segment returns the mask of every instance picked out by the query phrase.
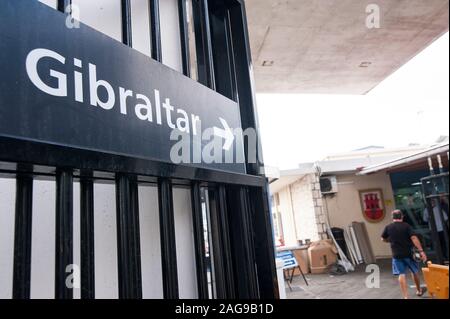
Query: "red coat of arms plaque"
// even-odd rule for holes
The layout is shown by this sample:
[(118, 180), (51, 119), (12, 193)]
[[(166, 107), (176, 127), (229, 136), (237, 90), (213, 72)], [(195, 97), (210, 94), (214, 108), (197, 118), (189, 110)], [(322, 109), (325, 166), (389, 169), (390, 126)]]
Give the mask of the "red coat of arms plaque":
[(365, 190), (359, 191), (361, 203), (363, 214), (366, 220), (373, 223), (377, 223), (384, 219), (385, 214), (383, 194), (381, 189), (374, 189), (370, 190)]

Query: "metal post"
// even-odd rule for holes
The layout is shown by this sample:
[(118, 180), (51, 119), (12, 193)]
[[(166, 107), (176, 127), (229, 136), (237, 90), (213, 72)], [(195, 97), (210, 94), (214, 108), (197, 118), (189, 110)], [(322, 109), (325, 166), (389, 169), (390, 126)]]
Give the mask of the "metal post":
[(139, 224), (137, 202), (137, 186), (132, 186), (133, 182), (130, 182), (130, 177), (123, 174), (118, 174), (116, 178), (117, 221), (118, 258), (119, 298), (124, 299), (138, 299), (142, 298), (142, 289), (140, 265), (140, 247)]
[(31, 175), (23, 174), (18, 174), (16, 178), (16, 193), (15, 216), (14, 247), (13, 281), (13, 299), (30, 299), (30, 294), (31, 259), (31, 253), (32, 217), (32, 206), (33, 184), (33, 179)]
[(199, 82), (212, 89), (215, 90), (215, 84), (214, 67), (212, 50), (211, 37), (208, 3), (207, 0), (192, 0), (195, 33), (196, 35), (196, 46), (198, 70), (198, 78)]
[(219, 221), (221, 225), (221, 232), (223, 248), (223, 255), (224, 267), (226, 279), (225, 283), (227, 292), (227, 298), (231, 299), (235, 299), (234, 275), (233, 266), (233, 257), (231, 252), (230, 235), (229, 224), (228, 220), (227, 199), (226, 189), (224, 185), (220, 185), (218, 188), (218, 199)]
[(192, 203), (193, 225), (194, 230), (195, 252), (197, 271), (197, 279), (198, 295), (199, 299), (209, 299), (208, 290), (208, 285), (205, 250), (206, 251), (204, 236), (203, 218), (202, 214), (201, 197), (201, 191), (199, 182), (193, 182), (191, 185), (191, 199)]
[(187, 18), (187, 13), (186, 0), (178, 0), (178, 12), (179, 16), (180, 34), (181, 50), (182, 58), (183, 74), (188, 77), (192, 76), (191, 75), (190, 68), (190, 57), (189, 42), (189, 38)]
[(221, 299), (227, 298), (226, 281), (225, 268), (224, 264), (223, 249), (223, 245), (222, 243), (223, 239), (221, 235), (222, 231), (221, 224), (219, 218), (220, 212), (218, 208), (218, 192), (216, 188), (208, 191), (209, 206), (211, 234), (211, 241), (213, 254), (212, 257), (213, 258), (212, 263), (214, 265), (215, 289), (215, 294), (216, 298)]
[(130, 239), (132, 250), (132, 263), (134, 266), (133, 272), (134, 282), (134, 298), (142, 299), (142, 282), (141, 259), (140, 234), (139, 209), (139, 200), (138, 185), (137, 181), (133, 179), (134, 180), (130, 180), (130, 220), (131, 230)]
[(122, 30), (122, 42), (127, 45), (131, 47), (132, 47), (132, 32), (131, 11), (131, 7), (130, 0), (121, 0), (121, 8)]
[(80, 233), (81, 263), (80, 267), (81, 277), (81, 299), (95, 299), (95, 270), (94, 237), (94, 198), (93, 181), (90, 176), (82, 176), (80, 179)]
[(73, 295), (73, 289), (68, 281), (68, 277), (74, 269), (70, 269), (70, 266), (73, 265), (73, 179), (72, 172), (68, 170), (58, 170), (56, 176), (56, 234), (55, 257), (55, 299), (72, 299)]
[(233, 49), (231, 34), (231, 29), (229, 15), (227, 9), (220, 6), (216, 9), (215, 7), (210, 14), (210, 16), (212, 51), (214, 61), (220, 61), (220, 63), (214, 63), (214, 71), (216, 91), (229, 98), (237, 102), (237, 93), (235, 69)]
[[(249, 202), (251, 204), (255, 246), (255, 260), (257, 265), (257, 269), (259, 292), (260, 297), (264, 299), (271, 299), (278, 298), (279, 296), (275, 263), (275, 253), (270, 210), (268, 196), (268, 184), (267, 181), (263, 187), (253, 187), (249, 188)], [(239, 1), (239, 5), (231, 7), (229, 11), (231, 24), (232, 40), (236, 73), (236, 77), (242, 126), (244, 130), (250, 128), (255, 130), (259, 134), (259, 127), (256, 112), (249, 37), (248, 33), (245, 6), (244, 1)], [(257, 147), (255, 161), (250, 161), (247, 142), (244, 143), (245, 150), (247, 174), (258, 175), (263, 174), (263, 163), (262, 154), (259, 147), (260, 144), (250, 147)], [(257, 140), (259, 143), (259, 136), (257, 136)]]
[(254, 299), (259, 297), (256, 273), (256, 265), (254, 257), (254, 252), (253, 233), (249, 206), (247, 189), (244, 187), (227, 187), (227, 194), (228, 212), (230, 223), (230, 232), (233, 254), (235, 261), (235, 275), (237, 299)]
[(149, 0), (150, 19), (151, 39), (151, 55), (153, 59), (159, 62), (162, 62), (162, 55), (161, 36), (160, 21), (159, 4), (159, 0)]
[(64, 13), (66, 12), (66, 9), (70, 4), (71, 6), (72, 0), (58, 0), (57, 3), (57, 10)]
[(159, 178), (158, 183), (159, 215), (160, 221), (161, 253), (161, 257), (163, 276), (163, 283), (164, 299), (178, 299), (179, 294), (178, 289), (177, 259), (176, 250), (175, 228), (174, 219), (173, 203), (172, 186), (170, 180), (165, 178)]

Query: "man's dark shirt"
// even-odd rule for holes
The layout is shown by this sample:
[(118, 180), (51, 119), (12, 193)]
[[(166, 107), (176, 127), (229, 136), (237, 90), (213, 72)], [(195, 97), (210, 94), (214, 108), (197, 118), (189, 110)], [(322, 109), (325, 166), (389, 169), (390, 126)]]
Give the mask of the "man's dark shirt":
[(411, 238), (414, 234), (414, 233), (410, 225), (404, 222), (394, 222), (386, 226), (382, 234), (382, 238), (388, 240), (391, 246), (393, 258), (398, 259), (407, 258), (411, 258), (412, 253), (413, 245)]

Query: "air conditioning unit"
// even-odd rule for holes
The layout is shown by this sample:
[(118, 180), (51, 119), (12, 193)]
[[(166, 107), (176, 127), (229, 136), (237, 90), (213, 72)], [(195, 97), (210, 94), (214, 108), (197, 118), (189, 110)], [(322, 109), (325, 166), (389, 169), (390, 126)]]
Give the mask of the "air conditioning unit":
[(338, 187), (337, 180), (336, 176), (324, 176), (320, 178), (320, 189), (322, 194), (333, 194), (338, 192)]

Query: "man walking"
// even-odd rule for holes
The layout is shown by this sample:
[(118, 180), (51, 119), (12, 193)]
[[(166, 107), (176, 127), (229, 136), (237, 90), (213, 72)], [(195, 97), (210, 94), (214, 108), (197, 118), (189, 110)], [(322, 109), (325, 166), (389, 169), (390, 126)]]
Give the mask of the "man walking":
[(406, 277), (407, 272), (411, 272), (416, 288), (416, 294), (421, 297), (426, 290), (421, 288), (420, 284), (419, 269), (419, 265), (413, 258), (413, 248), (416, 247), (420, 254), (422, 261), (426, 261), (427, 257), (417, 236), (413, 232), (411, 226), (403, 221), (403, 213), (399, 210), (394, 210), (392, 214), (393, 223), (386, 226), (381, 236), (383, 241), (390, 243), (393, 257), (392, 264), (393, 270), (393, 274), (399, 276), (399, 282), (403, 297), (406, 299), (408, 298), (408, 289)]

